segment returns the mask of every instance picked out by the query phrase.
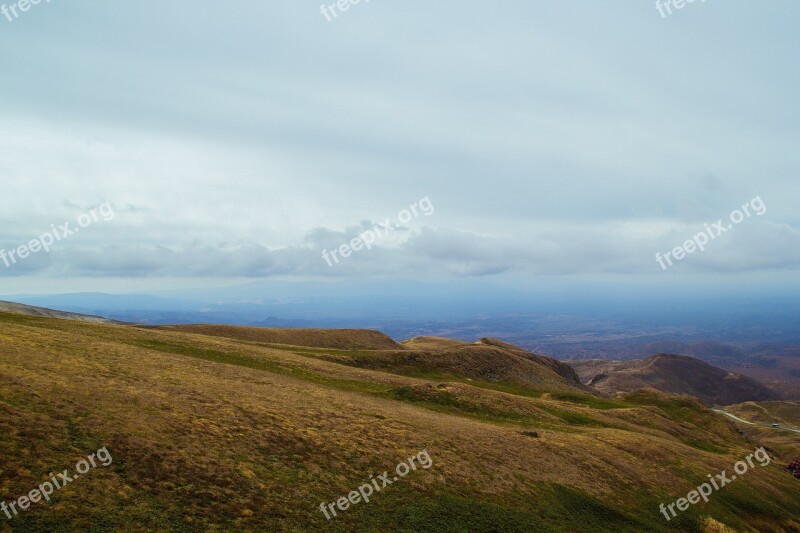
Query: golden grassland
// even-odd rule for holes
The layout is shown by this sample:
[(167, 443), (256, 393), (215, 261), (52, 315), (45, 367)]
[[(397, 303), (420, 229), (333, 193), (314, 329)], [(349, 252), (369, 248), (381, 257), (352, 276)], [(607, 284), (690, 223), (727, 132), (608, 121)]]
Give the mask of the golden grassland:
[[(756, 447), (730, 422), (693, 400), (644, 391), (617, 399), (603, 398), (554, 379), (548, 384), (473, 378), (422, 365), (380, 370), (358, 362), (399, 350), (341, 349), (314, 349), (302, 339), (292, 339), (300, 347), (184, 331), (83, 323), (0, 312), (0, 496), (5, 502), (27, 493), (55, 473), (105, 445), (115, 460), (109, 467), (95, 469), (12, 521), (0, 514), (0, 531), (676, 531), (800, 531), (798, 482), (784, 471), (777, 451), (772, 465), (754, 470), (667, 524), (657, 505), (672, 502), (706, 480), (706, 475), (728, 469)], [(320, 502), (331, 502), (425, 448), (434, 466), (411, 474), (328, 522), (319, 510)]]

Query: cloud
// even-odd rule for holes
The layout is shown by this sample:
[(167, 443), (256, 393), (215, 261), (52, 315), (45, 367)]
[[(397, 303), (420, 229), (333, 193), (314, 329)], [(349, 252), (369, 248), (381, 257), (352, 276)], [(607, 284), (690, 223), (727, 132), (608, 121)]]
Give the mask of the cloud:
[[(627, 228), (619, 225), (574, 227), (515, 237), (482, 235), (446, 228), (421, 227), (416, 229), (404, 228), (401, 239), (386, 243), (378, 241), (370, 250), (362, 249), (330, 266), (322, 257), (322, 250), (336, 250), (375, 225), (365, 221), (344, 230), (317, 228), (309, 233), (302, 245), (271, 249), (254, 243), (173, 247), (161, 246), (103, 246), (96, 249), (64, 248), (19, 264), (16, 268), (0, 270), (0, 276), (37, 273), (73, 277), (215, 277), (260, 278), (287, 276), (334, 278), (361, 276), (405, 276), (409, 271), (421, 276), (485, 277), (509, 273), (535, 275), (593, 274), (604, 273), (643, 275), (662, 272), (654, 258), (656, 252), (666, 252), (681, 244), (704, 227), (685, 227), (657, 233), (645, 228)], [(674, 271), (695, 273), (744, 272), (771, 269), (800, 269), (800, 232), (788, 225), (753, 219), (744, 221), (708, 244), (705, 252), (690, 254), (673, 267)]]

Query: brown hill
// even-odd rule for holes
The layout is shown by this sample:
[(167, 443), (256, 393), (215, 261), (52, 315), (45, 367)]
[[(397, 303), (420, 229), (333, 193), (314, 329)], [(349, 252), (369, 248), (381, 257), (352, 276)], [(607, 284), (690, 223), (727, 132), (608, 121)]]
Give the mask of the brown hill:
[(324, 358), (342, 364), (406, 375), (419, 375), (438, 376), (444, 379), (458, 378), (493, 383), (525, 386), (554, 391), (585, 391), (590, 390), (581, 384), (578, 376), (570, 366), (557, 360), (535, 354), (496, 339), (484, 338), (474, 343), (435, 337), (420, 337), (403, 341), (404, 351), (387, 351), (364, 353), (348, 353), (326, 354)]
[(454, 348), (468, 345), (471, 343), (443, 337), (423, 336), (419, 336), (402, 342), (403, 345), (414, 350), (439, 350), (449, 348)]
[(436, 375), (441, 377), (466, 379), (492, 383), (539, 387), (556, 392), (591, 390), (581, 384), (578, 376), (570, 366), (553, 359), (528, 352), (523, 349), (496, 339), (484, 338), (474, 343), (438, 337), (418, 337), (398, 343), (385, 334), (374, 330), (340, 329), (269, 328), (214, 325), (173, 325), (146, 328), (188, 333), (275, 345), (311, 348), (318, 358), (346, 365), (405, 375)]
[(573, 382), (581, 383), (580, 378), (572, 367), (567, 364), (552, 358), (535, 354), (518, 347), (493, 338), (482, 338), (476, 344), (499, 347), (500, 348), (535, 362), (552, 370), (569, 381)]
[(667, 354), (657, 354), (647, 358), (629, 361), (588, 360), (571, 362), (582, 382), (604, 393), (632, 392), (644, 388), (652, 388), (672, 394), (694, 396), (708, 405), (727, 405), (749, 401), (775, 400), (777, 395), (759, 382), (751, 378), (715, 367), (693, 357)]
[(755, 355), (742, 360), (738, 366), (729, 368), (736, 372), (758, 380), (787, 400), (800, 400), (800, 351), (795, 350), (786, 350), (785, 354), (777, 353), (773, 355)]

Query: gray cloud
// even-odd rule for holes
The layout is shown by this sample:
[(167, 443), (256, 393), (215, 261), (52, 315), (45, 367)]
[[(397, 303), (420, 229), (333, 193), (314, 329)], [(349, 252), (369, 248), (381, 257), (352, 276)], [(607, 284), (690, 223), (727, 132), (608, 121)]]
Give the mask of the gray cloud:
[[(702, 230), (704, 226), (676, 229), (654, 237), (645, 237), (617, 226), (573, 228), (513, 238), (481, 235), (452, 229), (424, 227), (403, 231), (401, 240), (388, 246), (380, 242), (330, 266), (322, 259), (321, 250), (334, 250), (374, 226), (370, 221), (340, 231), (319, 227), (308, 234), (304, 245), (271, 249), (259, 244), (194, 245), (178, 247), (156, 246), (105, 246), (95, 249), (63, 248), (48, 255), (41, 254), (0, 272), (0, 276), (28, 275), (32, 273), (77, 277), (214, 277), (253, 278), (280, 276), (301, 276), (317, 278), (335, 278), (357, 276), (404, 276), (410, 272), (424, 276), (492, 276), (507, 273), (525, 273), (542, 275), (608, 273), (637, 275), (660, 274), (661, 270), (654, 258), (656, 252), (668, 252)], [(764, 269), (800, 269), (800, 231), (787, 225), (758, 220), (747, 220), (708, 244), (705, 252), (690, 254), (669, 271), (681, 273), (745, 272)]]

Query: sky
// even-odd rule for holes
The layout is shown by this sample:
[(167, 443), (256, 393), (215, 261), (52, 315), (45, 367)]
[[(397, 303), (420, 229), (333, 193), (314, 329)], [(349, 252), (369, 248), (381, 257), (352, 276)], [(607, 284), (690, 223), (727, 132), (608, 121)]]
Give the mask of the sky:
[[(800, 268), (800, 149), (799, 3), (792, 1), (699, 0), (662, 17), (653, 2), (539, 1), (476, 2), (362, 1), (329, 20), (315, 1), (155, 2), (52, 0), (0, 18), (0, 246), (7, 253), (69, 223), (78, 231), (39, 250), (0, 264), (0, 293), (154, 290), (176, 287), (216, 286), (254, 280), (335, 280), (372, 277), (431, 280), (600, 281), (664, 284), (688, 282), (798, 284)], [(671, 265), (655, 260), (702, 232), (715, 237)], [(375, 244), (343, 255), (341, 246), (372, 231)], [(751, 213), (732, 225), (729, 215), (746, 204)], [(382, 236), (372, 229), (387, 221), (398, 228)], [(339, 262), (325, 261), (322, 251), (339, 250)], [(725, 231), (717, 235), (709, 228), (722, 218)], [(400, 214), (417, 204), (417, 217)]]

